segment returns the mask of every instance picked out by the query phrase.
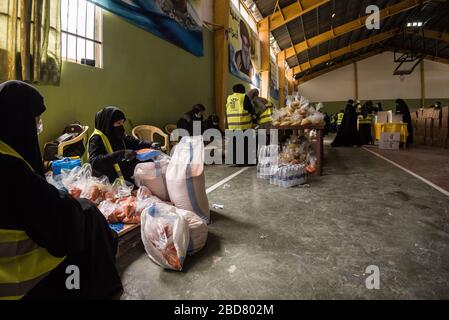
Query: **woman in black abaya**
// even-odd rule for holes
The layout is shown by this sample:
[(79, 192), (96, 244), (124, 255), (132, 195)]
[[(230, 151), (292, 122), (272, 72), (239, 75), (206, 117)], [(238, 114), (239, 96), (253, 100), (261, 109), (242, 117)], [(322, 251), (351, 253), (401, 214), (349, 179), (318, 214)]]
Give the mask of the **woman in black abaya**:
[(360, 146), (360, 141), (358, 132), (357, 127), (357, 115), (353, 100), (349, 100), (346, 106), (343, 119), (336, 136), (334, 140), (331, 145), (332, 147), (351, 146)]
[[(156, 142), (145, 141), (136, 139), (125, 134), (124, 123), (126, 119), (125, 115), (121, 110), (116, 107), (106, 107), (96, 113), (95, 120), (95, 128), (96, 130), (89, 140), (89, 145), (88, 149), (89, 157), (89, 162), (92, 166), (93, 174), (97, 176), (106, 175), (112, 184), (119, 176), (113, 165), (118, 165), (124, 179), (133, 183), (133, 178), (134, 170), (139, 161), (135, 159), (137, 150), (147, 148), (160, 149), (160, 145)], [(102, 133), (112, 148), (111, 152), (108, 151), (101, 135)]]
[[(66, 258), (37, 283), (17, 295), (29, 299), (100, 299), (109, 297), (120, 291), (122, 287), (120, 278), (115, 267), (115, 256), (117, 248), (117, 237), (111, 230), (101, 212), (86, 199), (75, 200), (67, 193), (58, 190), (46, 181), (37, 137), (38, 131), (42, 131), (40, 116), (45, 110), (44, 100), (37, 90), (24, 82), (16, 81), (8, 81), (0, 85), (0, 111), (2, 115), (2, 124), (0, 128), (0, 140), (16, 152), (16, 157), (6, 153), (0, 153), (0, 167), (2, 171), (2, 182), (5, 187), (0, 194), (2, 209), (0, 213), (0, 229), (5, 230), (24, 231), (34, 244), (46, 249), (53, 257)], [(66, 286), (66, 281), (69, 276), (66, 272), (66, 268), (71, 265), (78, 267), (80, 276), (79, 290), (69, 290)], [(27, 265), (17, 265), (18, 268), (34, 268)]]
[(403, 123), (407, 123), (408, 135), (406, 142), (406, 147), (408, 147), (413, 144), (413, 126), (411, 116), (408, 105), (406, 103), (403, 99), (397, 99), (396, 102), (396, 114), (398, 114), (402, 115), (403, 119)]

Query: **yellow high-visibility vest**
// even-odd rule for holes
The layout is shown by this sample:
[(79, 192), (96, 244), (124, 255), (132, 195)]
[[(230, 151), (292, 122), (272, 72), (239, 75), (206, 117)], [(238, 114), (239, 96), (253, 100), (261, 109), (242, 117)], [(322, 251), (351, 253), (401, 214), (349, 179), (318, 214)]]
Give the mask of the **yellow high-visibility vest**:
[(260, 125), (272, 122), (272, 110), (273, 106), (271, 102), (268, 102), (266, 106), (266, 110), (259, 115), (257, 121), (258, 124)]
[(235, 93), (227, 97), (226, 111), (227, 115), (228, 129), (233, 130), (244, 130), (252, 128), (252, 119), (250, 115), (244, 108), (245, 94)]
[(343, 121), (344, 113), (338, 113), (337, 118), (338, 116), (337, 120), (337, 124), (340, 125), (341, 125), (342, 121)]
[[(109, 154), (113, 153), (113, 150), (108, 138), (107, 137), (106, 135), (99, 130), (97, 129), (96, 128), (90, 137), (89, 140), (94, 136), (97, 135), (101, 138), (106, 150), (108, 153)], [(124, 180), (124, 178), (119, 165), (116, 163), (114, 164), (113, 165), (114, 169), (116, 172), (119, 179)], [(89, 156), (89, 152), (88, 153), (88, 158)], [(88, 149), (89, 150), (89, 146)]]
[(361, 124), (372, 124), (372, 118), (369, 114), (366, 118), (363, 118), (363, 117), (359, 119), (358, 118), (358, 123)]
[[(25, 295), (63, 261), (65, 257), (60, 258), (52, 256), (46, 249), (39, 246), (33, 241), (28, 236), (23, 230), (0, 229), (0, 300), (16, 300), (20, 299)], [(23, 160), (29, 167), (33, 171), (32, 167), (12, 148), (4, 142), (0, 140), (0, 153), (14, 157)]]

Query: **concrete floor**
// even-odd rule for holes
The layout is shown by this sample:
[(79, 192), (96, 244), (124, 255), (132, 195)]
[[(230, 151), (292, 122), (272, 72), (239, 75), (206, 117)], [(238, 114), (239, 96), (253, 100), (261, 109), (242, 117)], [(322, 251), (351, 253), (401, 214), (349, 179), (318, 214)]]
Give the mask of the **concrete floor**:
[[(118, 262), (124, 286), (123, 299), (449, 299), (449, 198), (415, 178), (360, 148), (326, 149), (325, 177), (312, 177), (310, 188), (283, 189), (256, 178), (256, 168), (251, 168), (229, 182), (230, 189), (219, 188), (208, 195), (211, 203), (224, 204), (224, 209), (211, 214), (213, 222), (210, 226), (208, 244), (200, 253), (187, 259), (182, 272), (165, 271), (151, 262), (142, 248), (136, 248)], [(210, 186), (240, 169), (222, 166), (211, 166), (206, 168), (207, 185)], [(365, 285), (365, 268), (374, 264), (380, 268), (380, 290), (368, 290)]]

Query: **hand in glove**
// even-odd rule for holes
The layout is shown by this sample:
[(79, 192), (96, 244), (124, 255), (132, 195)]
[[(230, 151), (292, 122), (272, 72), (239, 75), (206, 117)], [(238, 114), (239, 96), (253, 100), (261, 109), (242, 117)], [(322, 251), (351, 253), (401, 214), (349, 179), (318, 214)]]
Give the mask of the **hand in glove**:
[(161, 150), (161, 144), (158, 142), (154, 142), (151, 144), (151, 148), (155, 150)]
[(124, 160), (129, 161), (131, 161), (135, 159), (136, 158), (136, 154), (137, 154), (135, 150), (127, 149), (123, 151), (125, 152), (124, 153), (123, 156)]

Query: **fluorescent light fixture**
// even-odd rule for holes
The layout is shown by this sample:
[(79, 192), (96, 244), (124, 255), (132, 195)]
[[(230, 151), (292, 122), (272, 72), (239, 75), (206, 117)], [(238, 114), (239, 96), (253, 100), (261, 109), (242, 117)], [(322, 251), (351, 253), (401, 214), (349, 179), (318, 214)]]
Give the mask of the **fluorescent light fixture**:
[(418, 23), (417, 22), (413, 22), (413, 27), (417, 27), (418, 25)]
[(331, 17), (333, 18), (337, 15), (335, 14), (337, 13), (333, 12)]
[(418, 22), (418, 27), (420, 27), (424, 24), (422, 22)]
[(412, 23), (408, 22), (407, 25), (407, 27), (411, 27), (412, 25)]

